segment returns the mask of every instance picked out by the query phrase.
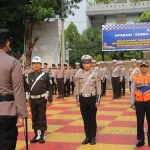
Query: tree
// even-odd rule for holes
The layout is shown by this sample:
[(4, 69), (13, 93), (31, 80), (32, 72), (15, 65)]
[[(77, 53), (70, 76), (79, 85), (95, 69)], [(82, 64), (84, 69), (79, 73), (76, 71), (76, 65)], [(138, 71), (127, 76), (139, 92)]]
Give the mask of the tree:
[(138, 23), (145, 22), (150, 22), (150, 12), (146, 12), (148, 11), (144, 12), (143, 12), (137, 21)]
[(95, 58), (97, 55), (101, 54), (101, 30), (97, 28), (91, 27), (87, 29), (80, 35), (79, 34), (77, 30), (77, 28), (72, 22), (68, 27), (65, 32), (65, 39), (70, 42), (69, 47), (71, 49), (70, 54), (70, 64), (73, 64), (78, 61), (79, 63), (81, 60), (81, 56), (86, 54), (90, 55)]
[[(7, 0), (3, 1), (0, 1), (0, 23), (6, 22), (7, 24), (17, 22), (15, 21), (21, 20), (26, 22), (26, 43), (27, 51), (26, 55), (27, 59), (27, 63), (30, 63), (31, 59), (32, 50), (35, 43), (38, 39), (37, 37), (34, 41), (33, 43), (32, 40), (32, 31), (35, 23), (38, 21), (44, 20), (46, 18), (55, 17), (56, 15), (60, 15), (60, 19), (62, 17), (61, 14), (62, 14), (61, 3), (62, 0), (20, 0)], [(64, 17), (66, 17), (70, 14), (72, 14), (73, 16), (74, 12), (73, 13), (72, 8), (78, 8), (77, 3), (81, 2), (83, 0), (73, 0), (67, 1), (69, 0), (64, 0)], [(15, 30), (18, 30), (17, 27), (14, 26)], [(24, 36), (23, 34), (22, 37)]]

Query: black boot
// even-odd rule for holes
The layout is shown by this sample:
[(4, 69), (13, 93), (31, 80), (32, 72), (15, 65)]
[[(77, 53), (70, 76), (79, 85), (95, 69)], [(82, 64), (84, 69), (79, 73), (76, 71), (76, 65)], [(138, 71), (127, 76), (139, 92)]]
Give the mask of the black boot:
[(30, 143), (35, 143), (39, 141), (38, 136), (37, 130), (34, 130), (34, 133), (35, 135), (31, 141), (30, 139)]
[(41, 131), (40, 139), (39, 140), (40, 145), (41, 144), (45, 143), (45, 140), (44, 135), (45, 131)]
[(56, 98), (58, 99), (62, 98), (61, 97), (60, 93), (59, 96)]
[(148, 144), (150, 147), (150, 140), (148, 138)]
[(137, 144), (136, 143), (136, 147), (141, 147), (145, 145), (145, 144), (144, 140), (139, 140)]
[(82, 143), (82, 145), (88, 144), (90, 142), (90, 138), (85, 138), (85, 139)]
[(64, 99), (64, 94), (63, 95), (62, 93), (61, 98)]
[(90, 143), (92, 145), (96, 144), (96, 139), (95, 138), (91, 138)]

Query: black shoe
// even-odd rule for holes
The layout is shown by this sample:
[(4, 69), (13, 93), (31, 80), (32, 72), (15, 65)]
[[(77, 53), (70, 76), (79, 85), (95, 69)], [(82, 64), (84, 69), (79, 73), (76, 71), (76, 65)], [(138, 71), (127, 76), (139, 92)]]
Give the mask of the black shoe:
[(96, 139), (95, 138), (91, 138), (90, 143), (92, 145), (96, 144)]
[(139, 140), (137, 144), (136, 143), (136, 147), (141, 147), (145, 145), (145, 142), (143, 140)]
[(90, 143), (90, 138), (84, 138), (86, 139), (82, 142), (82, 146), (83, 145)]
[(58, 99), (60, 99), (61, 98), (60, 94), (57, 98)]
[(30, 143), (35, 143), (39, 141), (38, 135), (34, 136), (32, 140), (30, 140)]
[(150, 140), (148, 140), (148, 144), (150, 147)]
[(45, 143), (45, 141), (44, 136), (40, 136), (39, 143), (41, 144)]

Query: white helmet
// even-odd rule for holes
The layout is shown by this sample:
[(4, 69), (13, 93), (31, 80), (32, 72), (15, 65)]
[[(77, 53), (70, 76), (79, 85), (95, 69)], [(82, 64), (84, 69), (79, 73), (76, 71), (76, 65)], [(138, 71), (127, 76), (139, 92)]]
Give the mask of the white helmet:
[(42, 63), (41, 58), (38, 56), (36, 56), (32, 58), (32, 63)]

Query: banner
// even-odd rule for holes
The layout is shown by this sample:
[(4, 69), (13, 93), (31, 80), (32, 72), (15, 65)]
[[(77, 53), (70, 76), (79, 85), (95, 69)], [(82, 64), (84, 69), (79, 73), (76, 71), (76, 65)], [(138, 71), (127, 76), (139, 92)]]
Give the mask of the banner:
[(102, 51), (114, 51), (131, 50), (150, 50), (150, 23), (138, 23), (134, 24), (127, 24), (109, 25), (103, 25), (102, 28)]

